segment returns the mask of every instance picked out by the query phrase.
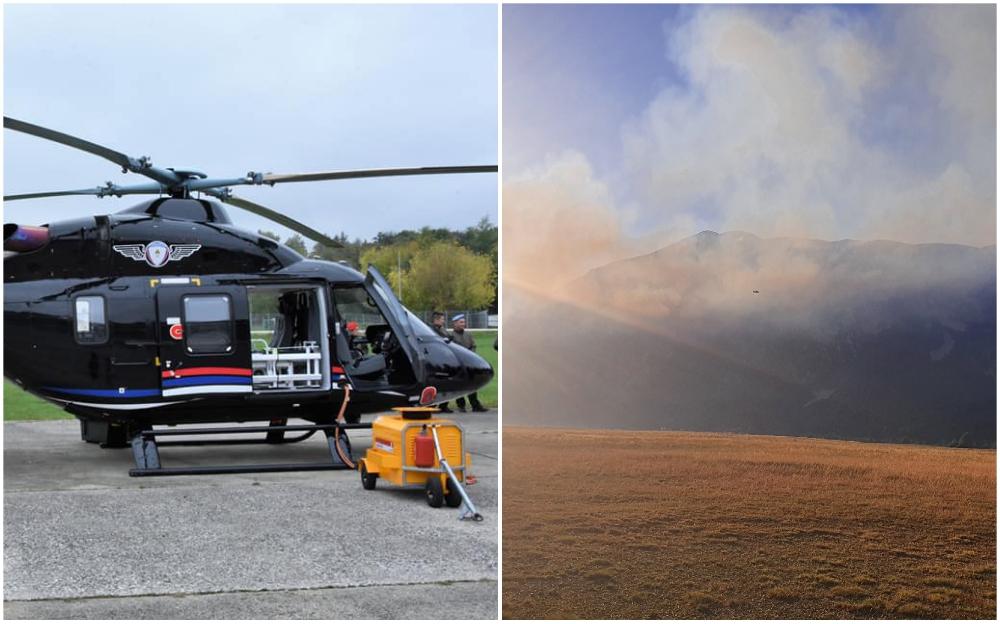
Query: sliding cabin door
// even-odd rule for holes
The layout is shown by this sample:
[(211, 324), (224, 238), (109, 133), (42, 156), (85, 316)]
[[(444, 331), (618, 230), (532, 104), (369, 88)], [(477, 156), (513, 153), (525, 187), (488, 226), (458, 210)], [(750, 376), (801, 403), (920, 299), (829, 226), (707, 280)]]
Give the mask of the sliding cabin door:
[(161, 284), (157, 289), (157, 308), (159, 335), (159, 350), (162, 396), (167, 397), (193, 397), (207, 395), (238, 395), (253, 392), (252, 377), (249, 312), (245, 287), (239, 286), (199, 286), (193, 283), (175, 284)]

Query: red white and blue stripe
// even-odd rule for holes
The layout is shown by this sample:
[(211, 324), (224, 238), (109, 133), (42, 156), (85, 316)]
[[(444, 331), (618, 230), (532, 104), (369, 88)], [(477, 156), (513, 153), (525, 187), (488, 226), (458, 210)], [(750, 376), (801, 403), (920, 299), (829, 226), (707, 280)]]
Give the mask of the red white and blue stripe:
[(198, 394), (212, 394), (252, 392), (252, 369), (246, 368), (216, 367), (193, 367), (162, 371), (162, 397)]
[(332, 388), (336, 389), (338, 388), (350, 386), (348, 378), (346, 377), (344, 369), (340, 366), (335, 365), (331, 367), (331, 376)]

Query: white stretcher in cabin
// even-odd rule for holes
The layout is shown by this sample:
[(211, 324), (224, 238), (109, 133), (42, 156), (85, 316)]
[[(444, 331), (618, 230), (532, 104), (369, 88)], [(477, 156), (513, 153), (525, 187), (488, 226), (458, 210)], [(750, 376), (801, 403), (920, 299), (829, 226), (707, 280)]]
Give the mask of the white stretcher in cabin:
[(322, 355), (319, 344), (311, 341), (298, 346), (284, 347), (264, 347), (262, 352), (252, 352), (253, 386), (255, 390), (284, 390), (317, 389), (322, 386)]

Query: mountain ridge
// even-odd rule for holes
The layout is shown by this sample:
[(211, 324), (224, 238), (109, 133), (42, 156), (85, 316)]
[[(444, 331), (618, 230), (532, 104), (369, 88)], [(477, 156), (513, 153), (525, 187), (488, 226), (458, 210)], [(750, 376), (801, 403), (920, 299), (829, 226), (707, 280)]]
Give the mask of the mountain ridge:
[[(530, 361), (505, 372), (505, 391), (512, 423), (524, 418), (563, 426), (599, 426), (792, 435), (846, 439), (996, 447), (996, 249), (992, 247), (867, 241), (843, 243), (810, 239), (763, 239), (747, 233), (714, 233), (709, 230), (651, 253), (599, 267), (571, 283), (569, 301), (532, 300), (513, 321), (522, 329), (505, 333), (505, 347)], [(515, 289), (505, 292), (515, 311), (528, 295)]]
[(795, 241), (806, 243), (823, 243), (832, 245), (843, 244), (869, 245), (886, 244), (903, 247), (922, 248), (957, 248), (982, 251), (992, 251), (996, 254), (997, 244), (981, 246), (941, 242), (911, 243), (889, 239), (856, 239), (850, 238), (831, 240), (821, 238), (780, 236), (776, 237), (763, 237), (741, 230), (732, 230), (721, 232), (716, 232), (712, 230), (703, 230), (695, 234), (675, 241), (652, 251), (615, 260), (590, 269), (572, 281), (577, 281), (591, 274), (616, 265), (656, 255), (692, 241), (707, 240), (735, 236), (752, 238), (763, 242), (774, 241), (786, 242)]

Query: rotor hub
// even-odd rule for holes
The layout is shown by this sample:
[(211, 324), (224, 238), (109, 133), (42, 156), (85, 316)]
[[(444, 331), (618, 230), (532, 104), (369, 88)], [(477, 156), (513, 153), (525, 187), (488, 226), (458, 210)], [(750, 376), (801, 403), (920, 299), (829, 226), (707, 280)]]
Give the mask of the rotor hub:
[(206, 179), (208, 175), (200, 171), (190, 170), (184, 170), (171, 168), (167, 168), (173, 172), (184, 180), (195, 179)]

